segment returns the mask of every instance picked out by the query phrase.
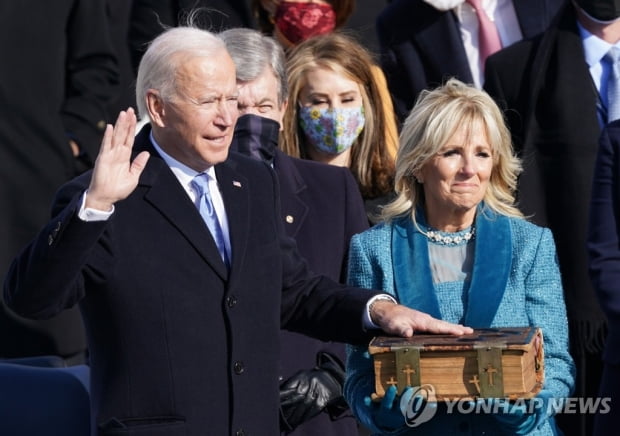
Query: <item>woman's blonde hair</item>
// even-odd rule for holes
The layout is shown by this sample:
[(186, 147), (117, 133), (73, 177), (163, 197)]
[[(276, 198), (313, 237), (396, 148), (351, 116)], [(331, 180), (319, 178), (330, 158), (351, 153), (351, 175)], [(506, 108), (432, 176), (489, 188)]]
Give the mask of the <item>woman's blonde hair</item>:
[(396, 123), (390, 97), (382, 74), (369, 52), (353, 38), (340, 32), (335, 32), (308, 39), (292, 49), (288, 54), (287, 67), (287, 76), (289, 84), (289, 102), (283, 120), (283, 128), (280, 139), (280, 147), (286, 153), (295, 157), (308, 159), (307, 144), (299, 126), (298, 115), (300, 94), (307, 82), (307, 73), (317, 68), (328, 69), (359, 84), (362, 98), (365, 120), (364, 128), (351, 149), (350, 169), (357, 181), (363, 198), (374, 198), (393, 192), (394, 162), (397, 148)]
[(451, 78), (444, 85), (432, 90), (426, 90), (421, 93), (415, 105), (405, 121), (400, 136), (400, 146), (396, 161), (395, 189), (398, 197), (383, 208), (381, 218), (387, 221), (400, 216), (409, 215), (415, 220), (415, 208), (423, 204), (423, 185), (415, 179), (422, 169), (438, 152), (458, 129), (465, 126), (469, 132), (479, 123), (485, 126), (487, 138), (492, 150), (493, 167), (489, 184), (483, 200), (487, 208), (499, 214), (514, 217), (523, 217), (515, 204), (515, 194), (518, 176), (522, 170), (520, 160), (514, 155), (510, 134), (501, 111), (491, 97), (485, 92)]

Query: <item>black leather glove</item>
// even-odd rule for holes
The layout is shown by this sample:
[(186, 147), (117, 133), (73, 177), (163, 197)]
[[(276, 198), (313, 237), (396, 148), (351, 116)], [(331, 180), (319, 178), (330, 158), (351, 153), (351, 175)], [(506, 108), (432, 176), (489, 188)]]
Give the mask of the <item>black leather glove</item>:
[(325, 352), (318, 352), (317, 357), (317, 366), (309, 370), (300, 370), (280, 385), (280, 405), (281, 427), (283, 431), (291, 431), (301, 424), (316, 416), (324, 410), (329, 413), (332, 418), (337, 416), (344, 412), (348, 407), (342, 395), (342, 388), (344, 381), (344, 367), (337, 357)]

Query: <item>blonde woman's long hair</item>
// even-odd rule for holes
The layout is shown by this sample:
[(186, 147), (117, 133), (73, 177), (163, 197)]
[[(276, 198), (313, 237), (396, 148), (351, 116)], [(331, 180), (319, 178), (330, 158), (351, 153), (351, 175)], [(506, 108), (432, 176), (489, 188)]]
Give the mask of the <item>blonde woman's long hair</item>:
[(485, 207), (499, 214), (512, 217), (524, 217), (515, 204), (515, 195), (518, 176), (522, 169), (520, 160), (514, 155), (510, 134), (501, 111), (491, 97), (485, 92), (451, 78), (444, 85), (432, 90), (423, 91), (404, 123), (400, 136), (400, 146), (396, 161), (395, 189), (397, 196), (394, 200), (383, 208), (381, 218), (386, 221), (408, 215), (415, 221), (415, 209), (424, 203), (423, 185), (417, 181), (415, 176), (437, 153), (458, 129), (465, 126), (471, 129), (479, 123), (485, 126), (488, 140), (492, 150), (493, 168), (488, 188), (484, 197)]
[(289, 101), (283, 120), (283, 128), (280, 138), (280, 148), (290, 156), (308, 159), (305, 139), (298, 122), (299, 97), (306, 82), (306, 74), (315, 68), (324, 68), (344, 76), (360, 85), (365, 118), (365, 126), (351, 149), (350, 169), (357, 181), (363, 198), (374, 198), (393, 192), (394, 164), (398, 141), (396, 135), (396, 123), (391, 100), (386, 88), (382, 90), (381, 86), (386, 87), (384, 77), (369, 52), (353, 38), (340, 32), (314, 37), (303, 42), (289, 52), (287, 63), (287, 75), (289, 86)]

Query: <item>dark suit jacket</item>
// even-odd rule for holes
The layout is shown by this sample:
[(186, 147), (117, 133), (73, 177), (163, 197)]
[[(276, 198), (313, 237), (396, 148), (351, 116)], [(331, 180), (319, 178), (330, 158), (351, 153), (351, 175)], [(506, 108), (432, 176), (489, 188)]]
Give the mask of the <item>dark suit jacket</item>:
[(280, 216), (279, 190), (275, 174), (268, 165), (233, 153), (215, 168), (228, 217), (232, 252), (231, 270), (229, 275), (212, 238), (199, 213), (172, 172), (151, 146), (148, 125), (136, 139), (136, 151), (148, 150), (152, 155), (133, 194), (116, 204), (113, 216), (104, 222), (82, 222), (76, 215), (82, 193), (88, 184), (88, 174), (70, 183), (59, 191), (53, 220), (13, 265), (4, 289), (9, 305), (23, 315), (42, 318), (79, 302), (85, 320), (91, 353), (91, 396), (100, 435), (119, 434), (119, 428), (132, 427), (126, 434), (184, 436), (243, 434), (274, 435), (278, 433), (278, 371), (280, 326), (323, 339), (358, 342), (368, 340), (360, 325), (367, 300), (374, 292), (339, 286), (327, 278), (310, 275), (292, 240), (284, 235)]
[[(106, 106), (116, 95), (118, 83), (117, 66), (110, 40), (104, 0), (60, 0), (56, 1), (0, 1), (0, 52), (3, 58), (3, 66), (0, 70), (0, 205), (0, 279), (4, 276), (13, 258), (36, 234), (49, 218), (50, 204), (59, 186), (86, 168), (85, 162), (95, 159), (108, 116)], [(85, 350), (86, 340), (78, 310), (69, 311), (52, 320), (37, 322), (20, 319), (0, 305), (0, 357), (15, 357), (42, 354), (58, 354), (66, 357)], [(73, 157), (68, 141), (73, 138), (85, 153), (84, 162)]]
[(278, 149), (275, 154), (274, 168), (280, 182), (282, 211), (281, 211), (286, 234), (295, 239), (300, 252), (309, 262), (310, 269), (319, 274), (325, 275), (336, 281), (346, 282), (347, 255), (351, 236), (361, 232), (368, 228), (368, 221), (358, 186), (350, 171), (346, 168), (323, 164), (309, 160), (292, 158)]
[(600, 146), (595, 168), (590, 213), (590, 220), (588, 240), (588, 245), (590, 257), (590, 271), (595, 289), (609, 323), (609, 332), (605, 349), (604, 358), (606, 362), (617, 366), (620, 362), (620, 289), (620, 144), (620, 121), (614, 121), (604, 130), (600, 138)]
[[(381, 61), (399, 119), (404, 120), (421, 90), (441, 85), (448, 77), (455, 77), (467, 83), (472, 83), (473, 79), (462, 43), (458, 20), (452, 11), (440, 11), (421, 0), (394, 0), (378, 16), (376, 25), (381, 55)], [(544, 31), (561, 6), (567, 0), (514, 0), (514, 6), (524, 39), (532, 37)]]
[(604, 317), (597, 303), (588, 274), (586, 242), (591, 185), (600, 129), (597, 113), (598, 94), (592, 82), (584, 56), (573, 7), (569, 5), (543, 35), (531, 41), (522, 41), (495, 54), (487, 60), (485, 88), (506, 111), (516, 150), (523, 160), (524, 171), (519, 179), (518, 196), (520, 209), (537, 224), (550, 227), (554, 234), (562, 273), (573, 351), (578, 353), (601, 350), (604, 334)]
[[(594, 173), (592, 196), (590, 207), (590, 220), (588, 238), (588, 246), (590, 258), (590, 272), (593, 284), (602, 308), (607, 317), (609, 327), (603, 357), (605, 364), (600, 382), (599, 396), (611, 399), (612, 404), (617, 403), (620, 392), (620, 291), (620, 234), (620, 120), (609, 124), (602, 132)], [(610, 430), (620, 422), (620, 409), (612, 407), (608, 414), (599, 413), (594, 417), (595, 423), (591, 434), (598, 436), (609, 434)]]
[[(295, 238), (300, 253), (307, 261), (310, 269), (314, 272), (344, 283), (346, 279), (346, 269), (349, 241), (352, 235), (363, 231), (369, 227), (362, 199), (356, 182), (348, 169), (290, 157), (277, 149), (273, 165), (280, 184), (282, 208), (281, 215), (286, 234)], [(345, 363), (344, 344), (322, 342), (293, 332), (281, 331), (282, 356), (280, 362), (280, 378), (285, 380), (301, 369), (310, 369), (315, 366), (317, 352), (325, 351), (337, 356)], [(357, 425), (352, 416), (332, 422), (327, 414), (323, 413), (298, 427), (292, 434), (297, 436), (308, 435), (358, 436)]]

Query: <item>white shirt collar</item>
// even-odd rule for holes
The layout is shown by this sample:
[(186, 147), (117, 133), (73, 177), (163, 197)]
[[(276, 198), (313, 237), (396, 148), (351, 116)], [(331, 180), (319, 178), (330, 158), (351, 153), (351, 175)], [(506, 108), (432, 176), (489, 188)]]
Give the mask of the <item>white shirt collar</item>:
[(442, 11), (446, 11), (455, 8), (461, 4), (466, 0), (422, 0), (426, 3), (430, 5), (436, 9)]
[(584, 50), (585, 60), (590, 68), (600, 63), (603, 58), (612, 46), (613, 45), (609, 43), (591, 33), (577, 20), (577, 24)]
[[(483, 9), (487, 12), (487, 14), (492, 21), (495, 21), (495, 16), (494, 12), (501, 7), (505, 3), (512, 0), (481, 0), (481, 4)], [(454, 7), (454, 11), (459, 21), (459, 22), (463, 22), (464, 17), (463, 14), (473, 14), (475, 17), (475, 12), (472, 11), (471, 5), (465, 3), (465, 0), (464, 0)]]

